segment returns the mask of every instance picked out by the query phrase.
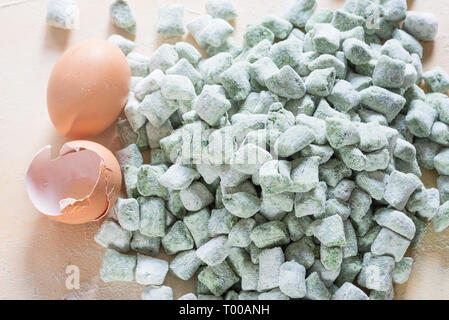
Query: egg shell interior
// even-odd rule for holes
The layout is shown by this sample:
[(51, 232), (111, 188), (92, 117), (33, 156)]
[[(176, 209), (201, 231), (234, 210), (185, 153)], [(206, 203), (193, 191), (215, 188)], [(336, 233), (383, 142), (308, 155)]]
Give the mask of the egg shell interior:
[(44, 214), (57, 221), (72, 224), (78, 224), (101, 219), (115, 202), (121, 187), (121, 174), (119, 165), (113, 154), (106, 148), (96, 143), (87, 141), (75, 141), (64, 144), (57, 158), (51, 160), (51, 146), (44, 147), (33, 159), (28, 169), (26, 177), (26, 186), (28, 194), (35, 207)]

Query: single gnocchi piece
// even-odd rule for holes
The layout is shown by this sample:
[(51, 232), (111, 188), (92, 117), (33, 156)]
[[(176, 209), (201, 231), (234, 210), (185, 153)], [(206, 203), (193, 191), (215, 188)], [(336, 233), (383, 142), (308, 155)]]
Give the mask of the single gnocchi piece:
[(136, 46), (135, 42), (124, 37), (118, 34), (112, 34), (108, 39), (108, 41), (114, 44), (121, 49), (122, 52), (126, 55), (127, 55), (132, 51), (133, 51)]
[(306, 287), (305, 276), (306, 272), (305, 267), (294, 261), (284, 262), (280, 267), (279, 276), (279, 287), (282, 292), (289, 297), (298, 299), (304, 297), (306, 293)]
[(137, 200), (133, 198), (126, 199), (118, 198), (115, 207), (115, 212), (118, 220), (121, 227), (125, 229), (125, 230), (134, 231), (138, 230), (140, 225), (140, 212), (139, 205)]
[(63, 29), (71, 29), (75, 28), (76, 20), (78, 19), (79, 11), (78, 6), (76, 0), (50, 0), (47, 5), (47, 9), (46, 20), (47, 24), (51, 26)]
[(173, 300), (173, 292), (171, 287), (165, 286), (149, 286), (143, 291), (142, 296), (142, 300)]
[(340, 31), (330, 24), (320, 23), (316, 23), (311, 33), (313, 34), (312, 39), (313, 45), (316, 52), (321, 53), (333, 54), (339, 50), (340, 46)]
[(268, 88), (272, 92), (282, 97), (293, 99), (300, 99), (305, 95), (306, 91), (306, 86), (303, 81), (301, 77), (289, 66), (283, 66), (280, 70), (273, 74), (269, 77), (265, 79), (265, 83)]
[(164, 260), (159, 259), (142, 255), (137, 255), (136, 274), (136, 282), (140, 284), (147, 285), (161, 285), (164, 281), (166, 275), (168, 271), (168, 263)]
[(132, 236), (131, 232), (123, 228), (113, 221), (111, 220), (106, 220), (102, 225), (100, 229), (97, 233), (94, 238), (97, 243), (106, 248), (114, 249), (124, 253), (128, 252), (130, 248), (130, 241)]
[(228, 257), (230, 248), (227, 236), (221, 235), (210, 240), (197, 249), (196, 254), (198, 258), (209, 266), (216, 266), (222, 263)]
[(138, 148), (136, 144), (131, 144), (126, 147), (116, 152), (115, 155), (119, 163), (122, 170), (127, 166), (133, 166), (138, 168), (139, 167), (143, 164), (143, 160), (142, 155)]
[(261, 24), (265, 27), (271, 30), (276, 38), (281, 39), (286, 39), (293, 29), (293, 26), (289, 21), (279, 17), (271, 15), (270, 15), (263, 17)]
[(352, 284), (348, 282), (345, 282), (332, 296), (332, 300), (369, 300), (369, 297), (360, 289)]
[(131, 34), (136, 34), (136, 20), (133, 12), (129, 4), (126, 0), (114, 0), (110, 5), (110, 15), (112, 23), (116, 26), (126, 31)]
[(237, 17), (237, 12), (233, 5), (232, 0), (208, 0), (205, 2), (205, 6), (207, 13), (213, 17), (223, 19), (228, 21), (233, 19)]
[(362, 65), (367, 63), (373, 58), (373, 54), (370, 46), (364, 42), (358, 39), (354, 38), (349, 38), (343, 42), (343, 50), (347, 59), (355, 65)]
[(199, 36), (201, 42), (207, 45), (214, 47), (219, 47), (231, 36), (234, 31), (233, 27), (226, 21), (222, 19), (214, 18), (207, 25), (201, 32)]
[(103, 258), (100, 270), (100, 275), (101, 279), (105, 282), (118, 281), (123, 281), (130, 282), (134, 280), (134, 276), (136, 265), (136, 256), (128, 255), (120, 253), (112, 249), (107, 249)]
[(226, 99), (224, 87), (217, 85), (205, 85), (201, 93), (197, 98), (194, 103), (194, 110), (197, 112), (198, 116), (212, 126), (216, 125), (220, 119), (231, 107), (230, 102)]
[(166, 38), (176, 38), (181, 36), (185, 33), (183, 23), (184, 9), (184, 5), (173, 4), (175, 5), (166, 5), (159, 8), (159, 16), (157, 26), (157, 32), (161, 35)]
[(447, 202), (446, 202), (442, 205), (440, 207), (437, 214), (433, 220), (433, 227), (436, 232), (441, 232), (445, 230), (449, 225), (449, 201)]
[(443, 69), (439, 67), (436, 67), (423, 74), (423, 77), (426, 84), (432, 92), (442, 93), (446, 93), (449, 89), (449, 76)]
[(413, 35), (416, 39), (424, 41), (430, 41), (434, 40), (438, 31), (438, 22), (434, 14), (425, 12), (408, 11), (403, 25), (403, 29)]
[(316, 0), (296, 0), (287, 8), (284, 15), (286, 19), (290, 21), (295, 27), (299, 28), (303, 28), (306, 24), (308, 20), (312, 15), (317, 6)]

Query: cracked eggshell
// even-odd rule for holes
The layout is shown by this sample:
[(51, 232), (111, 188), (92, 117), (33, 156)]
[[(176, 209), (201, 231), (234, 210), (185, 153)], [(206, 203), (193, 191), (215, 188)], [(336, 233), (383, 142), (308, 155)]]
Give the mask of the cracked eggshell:
[(47, 105), (50, 118), (57, 130), (63, 135), (71, 139), (84, 139), (96, 136), (114, 123), (122, 111), (127, 101), (130, 88), (131, 72), (125, 56), (119, 48), (110, 42), (103, 40), (91, 39), (80, 43), (66, 50), (55, 64), (48, 82), (47, 93)]
[(120, 191), (122, 178), (119, 164), (112, 152), (98, 143), (78, 140), (66, 143), (61, 147), (58, 158), (51, 159), (51, 146), (47, 146), (40, 150), (31, 162), (26, 174), (25, 185), (30, 199), (37, 210), (54, 220), (69, 224), (80, 224), (101, 219), (114, 204)]

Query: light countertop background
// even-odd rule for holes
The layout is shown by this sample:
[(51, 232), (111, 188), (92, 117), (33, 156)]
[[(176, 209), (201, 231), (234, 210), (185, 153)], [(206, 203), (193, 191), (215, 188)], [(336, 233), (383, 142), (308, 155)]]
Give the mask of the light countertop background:
[[(50, 220), (36, 211), (27, 197), (24, 186), (24, 176), (30, 160), (42, 147), (49, 144), (53, 146), (55, 155), (66, 139), (54, 129), (47, 114), (46, 101), (46, 85), (53, 65), (64, 50), (73, 44), (92, 37), (105, 39), (114, 32), (127, 36), (109, 23), (109, 0), (78, 0), (80, 11), (80, 25), (78, 30), (66, 31), (49, 27), (45, 25), (46, 0), (0, 0), (0, 206), (0, 299), (139, 299), (144, 286), (133, 283), (103, 283), (98, 274), (104, 250), (92, 240), (100, 222), (74, 226), (60, 224)], [(397, 297), (401, 299), (449, 299), (449, 229), (439, 235), (429, 231), (419, 249), (408, 252), (416, 260), (409, 282), (396, 287)], [(163, 41), (156, 35), (157, 10), (163, 3), (182, 3), (185, 7), (185, 23), (205, 12), (203, 0), (129, 0), (137, 19), (136, 52), (150, 55)], [(440, 21), (439, 33), (435, 42), (425, 44), (424, 70), (439, 64), (449, 73), (449, 0), (409, 0), (409, 9), (434, 12)], [(241, 41), (246, 24), (258, 23), (265, 14), (282, 14), (289, 0), (233, 0), (240, 16), (232, 23), (236, 29), (234, 36)], [(81, 286), (79, 290), (68, 290), (65, 285), (67, 264), (80, 267)], [(193, 290), (193, 282), (184, 282), (168, 274), (165, 284), (173, 287), (175, 298)], [(114, 128), (110, 128), (93, 140), (108, 147), (114, 151), (121, 147)], [(340, 8), (345, 0), (318, 0), (319, 6), (334, 9)], [(427, 172), (424, 179), (427, 186), (435, 186), (435, 173)], [(192, 42), (191, 36), (186, 35), (187, 41)]]

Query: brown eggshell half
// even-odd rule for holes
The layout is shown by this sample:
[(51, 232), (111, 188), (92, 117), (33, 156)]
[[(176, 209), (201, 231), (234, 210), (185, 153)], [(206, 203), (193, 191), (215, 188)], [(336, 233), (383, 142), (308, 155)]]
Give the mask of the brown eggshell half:
[(88, 141), (72, 141), (63, 145), (57, 158), (51, 160), (51, 146), (46, 146), (34, 157), (27, 171), (25, 183), (29, 197), (34, 205), (38, 210), (52, 219), (66, 224), (80, 224), (100, 219), (105, 216), (116, 200), (120, 191), (122, 179), (119, 164), (111, 151), (99, 144)]
[(47, 93), (47, 103), (49, 115), (56, 129), (63, 135), (71, 139), (86, 139), (97, 135), (114, 123), (125, 106), (130, 89), (130, 82), (131, 72), (125, 56), (118, 47), (107, 41), (103, 40), (91, 39), (80, 43), (66, 50), (55, 64), (48, 82)]

